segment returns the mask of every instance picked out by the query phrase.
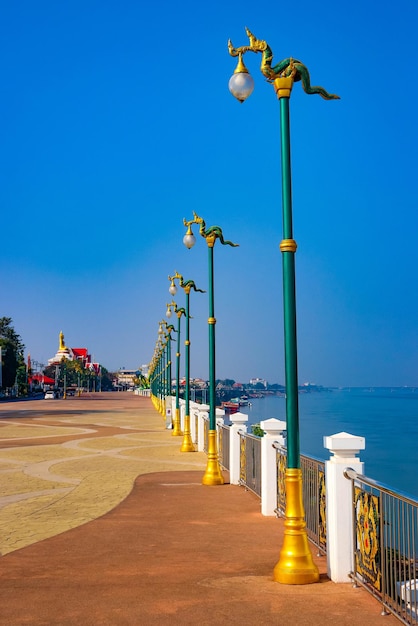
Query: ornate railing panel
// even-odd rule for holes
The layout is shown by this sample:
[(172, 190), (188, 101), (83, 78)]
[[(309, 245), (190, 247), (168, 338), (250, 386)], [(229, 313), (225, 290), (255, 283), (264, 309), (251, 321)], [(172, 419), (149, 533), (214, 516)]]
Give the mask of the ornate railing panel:
[(273, 444), (277, 451), (276, 456), (277, 480), (277, 502), (276, 515), (283, 517), (285, 516), (286, 501), (285, 484), (285, 476), (287, 464), (287, 452), (286, 448), (282, 447), (277, 444)]
[(209, 418), (204, 418), (204, 445), (203, 450), (206, 454), (208, 451), (208, 444), (209, 424)]
[(305, 512), (306, 527), (308, 539), (317, 547), (320, 553), (326, 554), (327, 543), (326, 540), (326, 498), (325, 475), (325, 462), (305, 455), (300, 456), (301, 461), (303, 492), (303, 500)]
[[(318, 549), (320, 553), (326, 554), (326, 501), (325, 478), (325, 462), (305, 455), (301, 455), (301, 463), (303, 491), (303, 501), (305, 513), (306, 528), (308, 538)], [(277, 503), (276, 514), (283, 517), (285, 516), (286, 503), (285, 480), (287, 461), (287, 449), (276, 443), (272, 445), (276, 450), (277, 484)]]
[(230, 468), (229, 456), (230, 446), (230, 427), (226, 425), (222, 424), (218, 429), (218, 441), (219, 463), (224, 469), (229, 470)]
[(261, 438), (244, 432), (240, 430), (240, 484), (244, 486), (249, 490), (261, 497)]
[(390, 487), (349, 469), (344, 473), (352, 482), (354, 571), (350, 574), (354, 581), (364, 587), (381, 601), (386, 612), (391, 612), (403, 623), (414, 626), (418, 624), (418, 501), (407, 495), (393, 491)]

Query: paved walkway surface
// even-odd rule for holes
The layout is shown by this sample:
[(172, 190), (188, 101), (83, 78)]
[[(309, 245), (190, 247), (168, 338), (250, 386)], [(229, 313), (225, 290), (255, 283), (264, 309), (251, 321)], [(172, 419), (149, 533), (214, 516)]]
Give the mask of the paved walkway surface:
[(278, 559), (283, 536), (283, 520), (261, 516), (259, 498), (239, 487), (230, 485), (208, 487), (201, 484), (207, 457), (202, 453), (180, 453), (181, 437), (173, 437), (149, 399), (126, 393), (103, 393), (62, 400), (35, 400), (0, 404), (0, 609), (0, 625), (81, 626), (214, 625), (226, 625), (335, 626), (394, 626), (401, 623), (392, 616), (381, 617), (379, 603), (362, 589), (346, 584), (333, 584), (326, 576), (326, 558), (313, 556), (321, 574), (319, 584), (297, 586), (274, 583), (271, 574)]

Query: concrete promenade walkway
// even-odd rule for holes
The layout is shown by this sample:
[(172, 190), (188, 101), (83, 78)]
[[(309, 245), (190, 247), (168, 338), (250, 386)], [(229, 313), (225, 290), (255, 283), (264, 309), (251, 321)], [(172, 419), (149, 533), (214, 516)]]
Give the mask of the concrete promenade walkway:
[(380, 616), (380, 604), (364, 590), (330, 582), (326, 575), (326, 559), (314, 556), (322, 577), (319, 584), (299, 586), (281, 585), (272, 581), (272, 571), (277, 562), (283, 535), (283, 520), (261, 516), (259, 498), (240, 487), (228, 485), (209, 487), (200, 485), (207, 459), (203, 453), (180, 453), (180, 437), (173, 437), (149, 399), (126, 393), (100, 393), (64, 400), (37, 400), (0, 403), (0, 625), (74, 626), (221, 625), (245, 624), (292, 626), (312, 625), (391, 626), (401, 623), (392, 616)]

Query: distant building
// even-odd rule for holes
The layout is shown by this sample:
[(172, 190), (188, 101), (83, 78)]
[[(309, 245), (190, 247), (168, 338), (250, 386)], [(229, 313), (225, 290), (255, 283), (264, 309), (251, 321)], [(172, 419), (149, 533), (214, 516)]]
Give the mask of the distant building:
[(121, 387), (122, 389), (135, 388), (134, 379), (138, 376), (139, 372), (138, 369), (130, 370), (123, 368), (116, 373), (116, 378), (115, 382), (117, 387)]
[(147, 364), (143, 364), (142, 366), (141, 364), (140, 370), (142, 374), (145, 378), (147, 378), (149, 373), (149, 365)]
[(266, 390), (268, 386), (267, 380), (258, 378), (252, 378), (254, 379), (250, 379), (249, 384), (253, 386), (257, 385), (258, 384), (262, 384)]
[(93, 364), (91, 361), (91, 356), (88, 352), (88, 348), (71, 348), (65, 345), (64, 336), (62, 330), (59, 335), (59, 347), (54, 357), (48, 360), (48, 365), (59, 365), (63, 359), (70, 361), (80, 360), (86, 368), (97, 370), (100, 368), (99, 364)]

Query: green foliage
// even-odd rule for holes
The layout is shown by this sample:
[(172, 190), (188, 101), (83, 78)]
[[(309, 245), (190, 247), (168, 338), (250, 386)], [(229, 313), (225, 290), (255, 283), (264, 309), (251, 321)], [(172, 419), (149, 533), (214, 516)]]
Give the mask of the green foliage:
[(19, 335), (15, 331), (12, 325), (12, 318), (6, 317), (0, 318), (0, 345), (2, 349), (2, 387), (12, 387), (16, 381), (16, 376), (18, 368), (24, 366), (24, 346)]
[(106, 368), (102, 366), (101, 369), (101, 387), (102, 391), (108, 391), (113, 389), (113, 375), (109, 373), (109, 372)]
[(137, 386), (141, 388), (141, 389), (145, 389), (150, 387), (150, 384), (147, 378), (141, 373), (139, 375), (135, 377), (133, 381), (136, 387)]
[(251, 425), (252, 434), (259, 437), (263, 437), (265, 433), (265, 431), (261, 428), (259, 423)]

